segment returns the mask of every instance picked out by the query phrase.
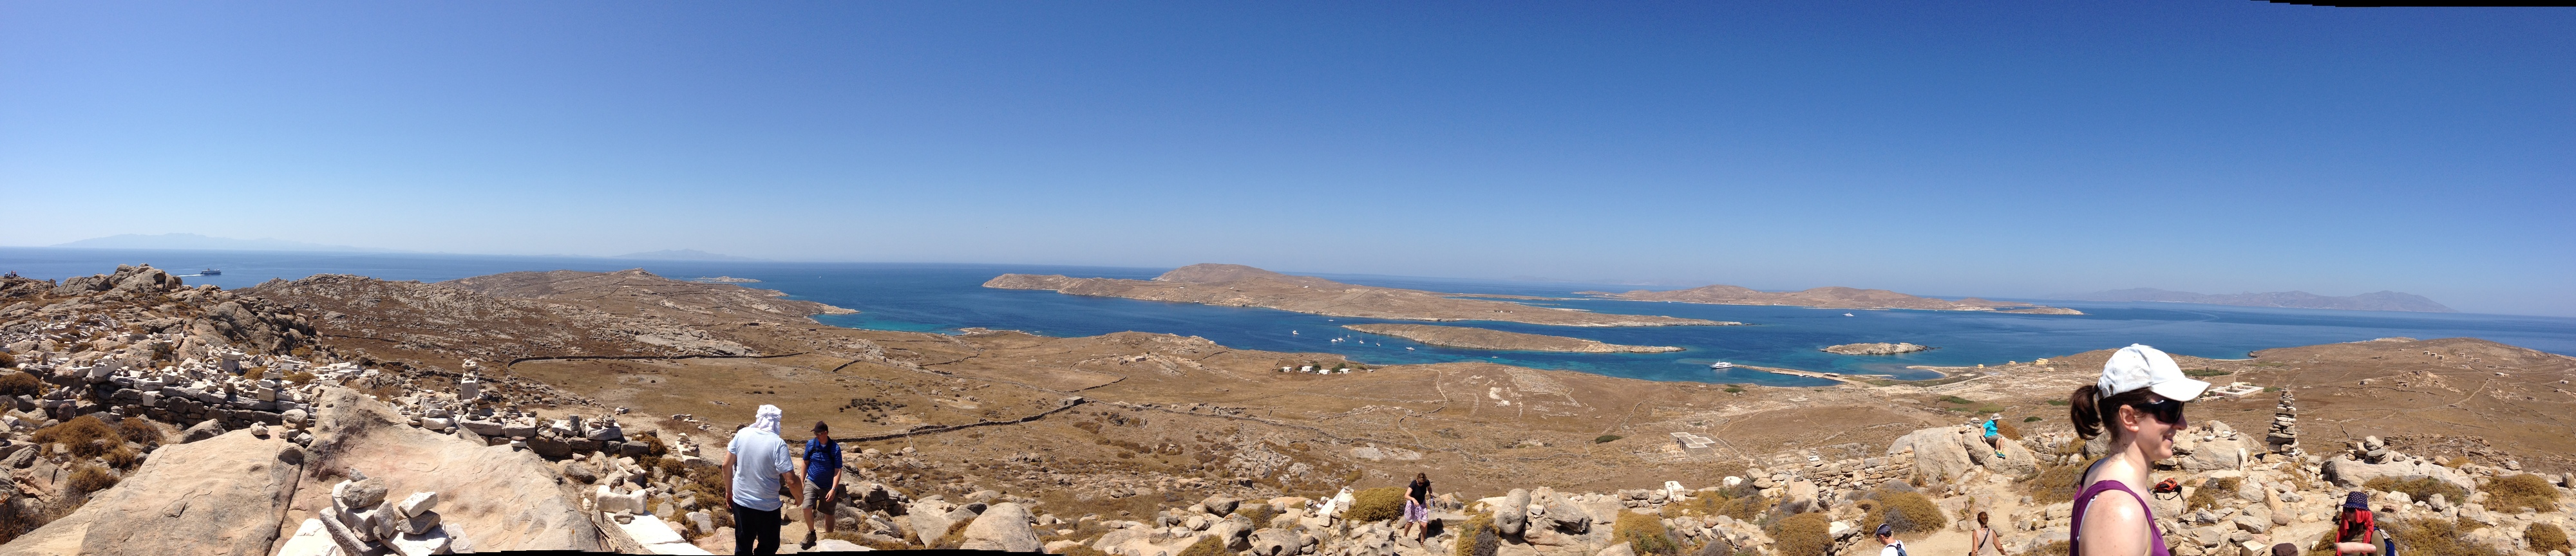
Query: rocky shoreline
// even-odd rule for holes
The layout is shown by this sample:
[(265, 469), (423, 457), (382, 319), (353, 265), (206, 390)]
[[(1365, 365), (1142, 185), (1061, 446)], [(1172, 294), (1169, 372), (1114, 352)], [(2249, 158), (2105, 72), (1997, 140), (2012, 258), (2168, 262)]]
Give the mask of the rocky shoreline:
[(1405, 324), (1360, 324), (1342, 326), (1355, 331), (1399, 337), (1431, 345), (1472, 349), (1560, 352), (1565, 353), (1657, 353), (1683, 351), (1681, 347), (1620, 345), (1578, 338), (1509, 332), (1469, 327)]
[(1001, 289), (1047, 290), (1065, 294), (1243, 307), (1258, 307), (1319, 315), (1400, 320), (1439, 321), (1485, 320), (1561, 326), (1627, 327), (1638, 326), (1723, 325), (1739, 323), (1649, 315), (1624, 315), (1542, 307), (1505, 301), (1456, 298), (1454, 294), (1347, 284), (1313, 277), (1288, 275), (1240, 265), (1201, 264), (1179, 268), (1151, 280), (1080, 278), (1057, 275), (1004, 274), (987, 281), (982, 287)]
[(1820, 349), (1822, 351), (1847, 355), (1891, 355), (1932, 350), (1937, 348), (1908, 343), (1882, 343), (1860, 343), (1836, 345)]

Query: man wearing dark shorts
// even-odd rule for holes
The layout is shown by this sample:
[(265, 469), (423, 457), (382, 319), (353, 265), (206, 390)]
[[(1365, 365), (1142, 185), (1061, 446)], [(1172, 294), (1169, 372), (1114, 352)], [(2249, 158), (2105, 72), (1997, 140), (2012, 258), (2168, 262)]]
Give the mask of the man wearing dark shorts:
[[(810, 529), (801, 546), (810, 549), (817, 541), (816, 527), (825, 533), (832, 532), (836, 526), (833, 514), (832, 494), (838, 486), (839, 471), (843, 464), (840, 446), (830, 438), (826, 422), (818, 421), (813, 428), (814, 438), (807, 442), (804, 456), (805, 478), (801, 500), (805, 506), (805, 519)], [(821, 509), (821, 520), (817, 521), (816, 510)]]

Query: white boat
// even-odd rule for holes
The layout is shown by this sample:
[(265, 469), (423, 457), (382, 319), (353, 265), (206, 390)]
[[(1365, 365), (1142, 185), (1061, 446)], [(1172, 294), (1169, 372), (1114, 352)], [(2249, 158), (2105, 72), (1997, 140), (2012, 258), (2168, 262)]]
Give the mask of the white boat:
[(1850, 317), (1854, 317), (1855, 315), (1851, 313), (1846, 313), (1842, 316)]
[(1711, 364), (1709, 368), (1716, 369), (1726, 369), (1733, 368), (1735, 365), (1730, 362), (1717, 362)]

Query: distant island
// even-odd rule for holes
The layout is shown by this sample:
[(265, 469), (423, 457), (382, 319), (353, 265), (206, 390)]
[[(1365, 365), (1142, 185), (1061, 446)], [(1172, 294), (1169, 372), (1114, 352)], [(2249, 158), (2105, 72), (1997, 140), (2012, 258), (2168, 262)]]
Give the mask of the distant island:
[(218, 237), (189, 233), (170, 233), (166, 234), (122, 234), (50, 245), (59, 248), (139, 249), (196, 250), (363, 252), (392, 252), (387, 249), (321, 244), (266, 238), (248, 240)]
[(1413, 324), (1359, 324), (1342, 327), (1355, 331), (1399, 337), (1431, 345), (1475, 349), (1560, 352), (1573, 353), (1653, 353), (1683, 351), (1681, 347), (1620, 345), (1578, 338), (1510, 332), (1468, 327)]
[(1456, 294), (1354, 285), (1308, 276), (1293, 276), (1243, 265), (1199, 264), (1176, 269), (1150, 280), (1069, 277), (1060, 275), (1005, 274), (987, 281), (982, 287), (1002, 289), (1052, 290), (1063, 294), (1246, 307), (1259, 307), (1312, 314), (1397, 320), (1449, 321), (1483, 320), (1566, 326), (1630, 326), (1731, 325), (1739, 323), (1648, 315), (1604, 314), (1572, 309), (1547, 308), (1504, 301), (1452, 298)]
[(1588, 291), (1575, 293), (1611, 299), (1741, 305), (1771, 305), (1847, 309), (1909, 309), (1963, 311), (1997, 311), (2011, 313), (2081, 315), (2080, 311), (2055, 307), (2046, 307), (2028, 303), (1993, 301), (1973, 297), (1955, 301), (1915, 296), (1886, 290), (1843, 287), (1821, 287), (1795, 292), (1766, 292), (1734, 285), (1711, 285), (1694, 288), (1668, 291), (1634, 290), (1622, 293)]
[(2239, 306), (2314, 309), (2452, 313), (2459, 312), (2423, 296), (2391, 291), (2384, 291), (2341, 297), (2317, 295), (2302, 291), (2228, 294), (2204, 294), (2147, 288), (2134, 288), (2065, 296), (2068, 300), (2122, 302), (2150, 301)]
[(758, 261), (762, 259), (714, 253), (692, 249), (679, 249), (632, 253), (614, 256), (609, 258), (690, 261)]
[(1822, 348), (1821, 351), (1847, 355), (1890, 355), (1932, 350), (1937, 348), (1909, 343), (1881, 343), (1859, 343), (1838, 345)]

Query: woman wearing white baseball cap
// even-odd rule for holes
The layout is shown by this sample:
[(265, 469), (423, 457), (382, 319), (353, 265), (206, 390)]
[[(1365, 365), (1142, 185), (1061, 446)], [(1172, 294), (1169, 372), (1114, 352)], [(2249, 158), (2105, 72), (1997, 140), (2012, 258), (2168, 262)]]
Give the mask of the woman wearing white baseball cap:
[(2171, 556), (2142, 493), (2150, 489), (2150, 462), (2173, 457), (2173, 436), (2188, 426), (2182, 407), (2206, 390), (2210, 383), (2186, 377), (2169, 355), (2148, 346), (2135, 343), (2112, 354), (2097, 384), (2080, 387), (2069, 396), (2070, 416), (2077, 434), (2086, 439), (2109, 434), (2109, 454), (2092, 465), (2079, 481), (2070, 531), (2070, 556)]

